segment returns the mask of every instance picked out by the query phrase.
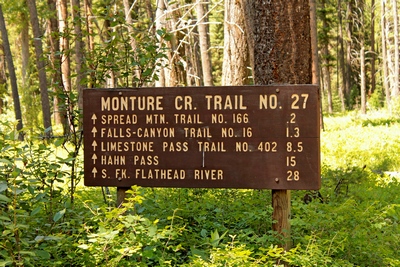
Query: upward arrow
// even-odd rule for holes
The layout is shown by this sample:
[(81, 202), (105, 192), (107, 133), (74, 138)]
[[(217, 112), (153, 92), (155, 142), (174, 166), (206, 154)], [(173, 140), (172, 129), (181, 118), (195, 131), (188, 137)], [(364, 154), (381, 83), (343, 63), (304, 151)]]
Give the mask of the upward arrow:
[(93, 124), (97, 123), (96, 122), (97, 117), (96, 114), (93, 114), (91, 118), (93, 120)]
[(97, 156), (96, 154), (93, 154), (92, 158), (93, 160), (93, 164), (96, 164)]
[(93, 177), (96, 178), (96, 176), (97, 172), (98, 172), (96, 168), (94, 167), (92, 170)]
[(95, 140), (92, 142), (93, 151), (96, 151), (97, 143)]
[(97, 131), (96, 127), (93, 127), (91, 132), (93, 133), (93, 137), (95, 137), (97, 132)]

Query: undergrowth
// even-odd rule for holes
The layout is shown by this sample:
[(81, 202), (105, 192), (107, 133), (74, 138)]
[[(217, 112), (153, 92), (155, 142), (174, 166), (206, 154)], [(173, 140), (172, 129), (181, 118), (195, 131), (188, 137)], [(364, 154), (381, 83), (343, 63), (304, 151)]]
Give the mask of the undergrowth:
[(70, 154), (61, 152), (65, 143), (58, 140), (52, 142), (36, 141), (17, 142), (14, 127), (11, 123), (2, 123), (0, 134), (0, 266), (260, 266), (283, 266), (286, 262), (293, 266), (400, 266), (400, 235), (399, 222), (400, 214), (399, 181), (400, 159), (399, 155), (400, 125), (398, 119), (384, 116), (363, 117), (353, 113), (345, 116), (325, 117), (325, 130), (321, 134), (322, 170), (322, 188), (318, 192), (292, 191), (292, 210), (291, 229), (292, 250), (284, 252), (279, 246), (280, 238), (271, 229), (271, 191), (265, 190), (131, 188), (129, 198), (122, 208), (115, 208), (115, 188), (87, 188), (79, 185), (72, 200), (69, 185), (71, 162), (76, 162), (77, 178), (82, 179), (82, 163), (80, 159), (72, 159)]

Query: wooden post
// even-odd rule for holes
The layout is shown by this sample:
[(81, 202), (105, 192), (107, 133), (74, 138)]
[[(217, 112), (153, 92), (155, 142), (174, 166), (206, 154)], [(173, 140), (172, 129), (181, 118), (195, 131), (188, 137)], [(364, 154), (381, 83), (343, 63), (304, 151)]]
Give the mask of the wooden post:
[(272, 218), (274, 222), (271, 229), (282, 235), (284, 243), (283, 247), (286, 251), (290, 250), (292, 244), (290, 235), (291, 225), (290, 227), (291, 207), (291, 203), (290, 190), (272, 190), (272, 199), (273, 213)]
[(125, 202), (126, 198), (126, 191), (130, 189), (131, 188), (123, 187), (117, 187), (117, 207), (121, 207), (124, 202)]

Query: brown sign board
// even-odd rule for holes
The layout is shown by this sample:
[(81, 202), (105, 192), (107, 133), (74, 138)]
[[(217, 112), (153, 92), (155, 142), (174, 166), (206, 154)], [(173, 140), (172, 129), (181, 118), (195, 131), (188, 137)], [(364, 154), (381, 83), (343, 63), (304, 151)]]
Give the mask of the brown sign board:
[(88, 186), (105, 186), (128, 187), (135, 185), (150, 187), (208, 188), (281, 189), (287, 190), (306, 189), (320, 189), (320, 117), (319, 88), (313, 85), (291, 85), (279, 86), (264, 86), (194, 87), (152, 88), (87, 89), (83, 91), (84, 149), (84, 184)]

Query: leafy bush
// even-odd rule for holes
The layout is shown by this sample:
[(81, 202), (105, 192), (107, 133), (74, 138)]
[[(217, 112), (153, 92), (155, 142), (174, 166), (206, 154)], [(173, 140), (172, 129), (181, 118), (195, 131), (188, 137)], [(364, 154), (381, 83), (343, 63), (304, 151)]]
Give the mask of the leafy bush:
[[(47, 142), (38, 140), (21, 142), (16, 140), (15, 126), (10, 123), (1, 123), (0, 128), (0, 266), (227, 266), (284, 266), (284, 262), (296, 266), (400, 266), (400, 237), (399, 220), (400, 216), (399, 179), (395, 177), (399, 170), (399, 123), (396, 119), (374, 116), (358, 118), (352, 114), (345, 117), (326, 117), (327, 131), (322, 133), (322, 187), (318, 194), (314, 192), (292, 191), (292, 233), (293, 249), (285, 251), (278, 246), (280, 239), (271, 230), (271, 194), (269, 190), (191, 189), (132, 188), (129, 199), (122, 208), (114, 208), (113, 197), (116, 189), (88, 188), (78, 186), (72, 198), (70, 184), (72, 164), (78, 164), (73, 168), (79, 181), (81, 174), (81, 155), (75, 159), (64, 147), (71, 146), (64, 139)], [(312, 201), (303, 201), (306, 194), (310, 196)]]

